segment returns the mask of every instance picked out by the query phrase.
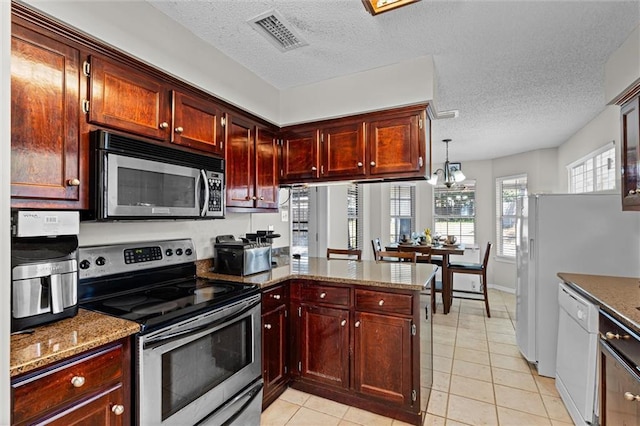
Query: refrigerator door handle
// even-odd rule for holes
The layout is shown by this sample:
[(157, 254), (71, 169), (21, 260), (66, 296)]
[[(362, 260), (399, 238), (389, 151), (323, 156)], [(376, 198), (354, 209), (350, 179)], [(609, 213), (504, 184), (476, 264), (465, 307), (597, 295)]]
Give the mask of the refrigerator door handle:
[(533, 260), (534, 258), (534, 239), (530, 239), (529, 242), (529, 256), (530, 260)]

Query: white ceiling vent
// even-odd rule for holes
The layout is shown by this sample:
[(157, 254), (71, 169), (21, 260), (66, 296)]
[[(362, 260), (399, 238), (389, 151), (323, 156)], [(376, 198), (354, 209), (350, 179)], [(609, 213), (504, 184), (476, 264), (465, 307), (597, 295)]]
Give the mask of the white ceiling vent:
[(308, 44), (295, 30), (292, 25), (285, 20), (277, 11), (273, 10), (264, 13), (248, 21), (250, 25), (260, 33), (270, 42), (279, 49), (284, 52), (289, 51)]

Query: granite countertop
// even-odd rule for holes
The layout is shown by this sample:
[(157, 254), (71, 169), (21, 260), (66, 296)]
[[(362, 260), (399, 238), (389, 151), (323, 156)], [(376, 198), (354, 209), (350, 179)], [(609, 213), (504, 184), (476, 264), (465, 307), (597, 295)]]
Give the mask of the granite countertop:
[(414, 264), (405, 262), (388, 262), (362, 261), (308, 257), (304, 257), (300, 259), (292, 259), (289, 265), (274, 268), (266, 272), (244, 277), (221, 274), (205, 270), (201, 270), (197, 273), (204, 278), (220, 279), (245, 283), (256, 284), (263, 288), (271, 286), (289, 279), (309, 279), (346, 284), (350, 284), (421, 291), (436, 273), (438, 266), (425, 263)]
[(49, 324), (37, 327), (33, 334), (20, 334), (11, 336), (10, 345), (10, 376), (12, 377), (78, 354), (139, 332), (140, 327), (137, 323), (82, 309), (80, 309), (75, 317), (65, 319)]
[(604, 310), (638, 333), (640, 333), (640, 310), (636, 308), (640, 306), (640, 278), (636, 277), (623, 277), (566, 273), (558, 273), (558, 276), (564, 281), (572, 285)]

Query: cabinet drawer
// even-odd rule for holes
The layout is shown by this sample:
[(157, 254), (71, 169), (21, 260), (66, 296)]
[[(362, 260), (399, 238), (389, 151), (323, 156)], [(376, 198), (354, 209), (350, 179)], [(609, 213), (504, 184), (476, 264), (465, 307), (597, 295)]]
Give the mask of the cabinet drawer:
[(322, 304), (345, 306), (350, 306), (349, 292), (351, 290), (347, 287), (340, 287), (321, 284), (320, 285), (314, 284), (302, 284), (300, 291), (300, 297), (301, 301)]
[[(12, 383), (13, 399), (13, 423), (19, 423), (36, 416), (41, 416), (46, 412), (60, 408), (87, 394), (94, 392), (108, 384), (122, 378), (123, 348), (119, 345), (77, 359), (69, 363), (62, 364), (58, 367), (35, 376), (28, 377), (23, 380), (19, 379)], [(71, 382), (75, 380), (77, 387)]]
[(266, 313), (271, 311), (284, 304), (286, 304), (288, 297), (288, 285), (280, 285), (268, 289), (263, 292), (262, 297), (262, 311)]
[(356, 310), (361, 311), (366, 311), (393, 314), (406, 315), (412, 315), (412, 296), (410, 295), (356, 289), (355, 294), (355, 298)]

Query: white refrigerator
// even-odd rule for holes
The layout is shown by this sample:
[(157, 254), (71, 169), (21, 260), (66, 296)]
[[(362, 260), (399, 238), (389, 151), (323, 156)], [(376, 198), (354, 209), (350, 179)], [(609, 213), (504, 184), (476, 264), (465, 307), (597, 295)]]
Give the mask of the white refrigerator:
[(622, 276), (640, 276), (640, 212), (622, 212), (620, 194), (542, 194), (529, 196), (521, 202), (522, 216), (516, 227), (517, 233), (516, 338), (518, 347), (525, 358), (536, 365), (539, 375), (555, 377), (559, 310), (558, 297), (559, 272)]

